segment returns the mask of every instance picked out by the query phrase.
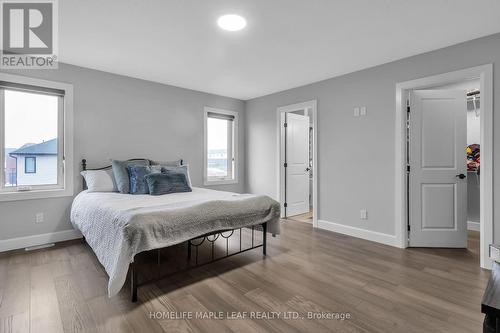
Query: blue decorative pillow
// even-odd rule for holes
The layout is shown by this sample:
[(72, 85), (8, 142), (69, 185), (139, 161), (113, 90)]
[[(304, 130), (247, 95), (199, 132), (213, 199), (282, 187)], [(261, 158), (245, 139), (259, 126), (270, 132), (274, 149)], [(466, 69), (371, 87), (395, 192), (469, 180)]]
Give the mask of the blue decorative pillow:
[(128, 194), (130, 191), (130, 184), (128, 168), (129, 165), (141, 165), (146, 166), (150, 164), (149, 160), (122, 161), (116, 160), (112, 160), (112, 168), (113, 174), (118, 191), (123, 194)]
[(128, 168), (130, 179), (130, 194), (148, 194), (149, 190), (148, 185), (145, 179), (145, 176), (152, 173), (161, 173), (161, 166), (151, 166), (133, 165), (129, 165)]
[(191, 192), (192, 190), (187, 181), (185, 174), (181, 173), (153, 173), (145, 176), (149, 189), (150, 195), (159, 195), (175, 193), (184, 192)]
[(191, 180), (189, 174), (189, 170), (188, 165), (174, 166), (162, 165), (161, 172), (167, 174), (177, 173), (181, 173), (185, 175), (187, 182), (189, 187), (191, 187)]

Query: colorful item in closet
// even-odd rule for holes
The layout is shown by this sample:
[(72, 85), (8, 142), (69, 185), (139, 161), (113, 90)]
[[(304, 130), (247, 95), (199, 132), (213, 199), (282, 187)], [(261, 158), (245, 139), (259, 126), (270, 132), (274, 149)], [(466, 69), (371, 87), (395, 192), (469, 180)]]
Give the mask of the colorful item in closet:
[(476, 171), (479, 169), (480, 163), (480, 145), (478, 144), (472, 144), (468, 146), (467, 146), (466, 150), (467, 156), (467, 170), (470, 171)]

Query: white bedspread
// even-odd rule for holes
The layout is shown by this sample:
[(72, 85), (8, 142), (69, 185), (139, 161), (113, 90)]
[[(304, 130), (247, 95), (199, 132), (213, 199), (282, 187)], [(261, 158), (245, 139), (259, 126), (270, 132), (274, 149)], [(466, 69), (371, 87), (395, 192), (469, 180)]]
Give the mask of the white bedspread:
[(81, 231), (109, 276), (108, 293), (110, 297), (118, 293), (125, 282), (129, 266), (137, 253), (181, 243), (197, 236), (214, 231), (261, 224), (267, 221), (268, 233), (279, 234), (279, 204), (266, 196), (233, 193), (193, 187), (193, 192), (171, 194), (158, 196), (95, 192), (82, 191), (74, 200), (71, 212), (71, 221), (74, 227)]

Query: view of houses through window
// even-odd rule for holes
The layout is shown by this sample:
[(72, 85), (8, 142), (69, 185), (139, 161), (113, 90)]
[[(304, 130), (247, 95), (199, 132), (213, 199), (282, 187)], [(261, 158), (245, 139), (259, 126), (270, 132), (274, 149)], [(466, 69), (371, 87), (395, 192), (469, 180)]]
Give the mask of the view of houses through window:
[(236, 163), (235, 159), (236, 153), (237, 143), (236, 139), (237, 135), (237, 113), (232, 111), (210, 108), (206, 108), (206, 131), (205, 135), (206, 145), (206, 169), (205, 180), (207, 183), (214, 182), (231, 182), (236, 180)]
[(208, 117), (207, 122), (207, 164), (208, 162), (207, 171), (208, 177), (228, 177), (228, 126), (232, 126), (232, 122), (228, 121), (229, 120)]
[(3, 89), (4, 103), (3, 107), (5, 132), (4, 150), (4, 187), (20, 186), (49, 185), (58, 184), (58, 96), (46, 94)]

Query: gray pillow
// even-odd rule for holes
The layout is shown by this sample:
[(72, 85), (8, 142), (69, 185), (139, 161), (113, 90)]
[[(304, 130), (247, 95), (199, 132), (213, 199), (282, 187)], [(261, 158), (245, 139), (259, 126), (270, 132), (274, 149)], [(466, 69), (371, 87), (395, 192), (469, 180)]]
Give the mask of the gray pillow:
[(145, 179), (145, 176), (151, 173), (161, 173), (161, 166), (157, 165), (153, 166), (129, 165), (128, 168), (130, 179), (130, 194), (148, 194), (149, 192), (148, 185)]
[(161, 172), (166, 174), (173, 173), (181, 173), (185, 175), (187, 182), (189, 187), (192, 187), (191, 181), (189, 173), (189, 167), (188, 165), (174, 166), (168, 166), (162, 165)]
[(112, 160), (112, 168), (113, 174), (118, 191), (123, 194), (128, 194), (130, 191), (130, 182), (128, 169), (127, 169), (129, 165), (141, 165), (146, 166), (150, 164), (150, 160), (140, 160), (128, 161)]
[(191, 187), (188, 185), (186, 176), (182, 173), (152, 173), (145, 176), (145, 178), (148, 184), (150, 195), (159, 195), (192, 191)]
[(182, 160), (180, 159), (172, 161), (151, 161), (151, 165), (171, 166), (180, 166)]

